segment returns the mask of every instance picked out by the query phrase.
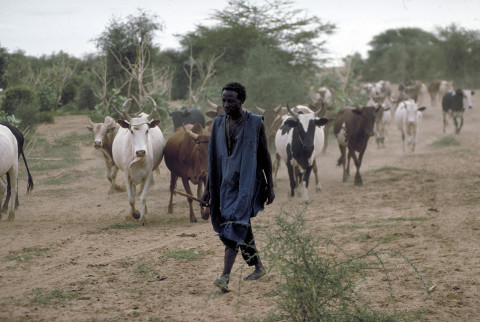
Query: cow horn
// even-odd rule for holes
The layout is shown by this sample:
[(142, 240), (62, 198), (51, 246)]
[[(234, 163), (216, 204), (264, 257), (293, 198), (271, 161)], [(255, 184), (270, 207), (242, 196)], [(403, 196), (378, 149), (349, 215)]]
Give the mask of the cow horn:
[(273, 109), (277, 114), (281, 109), (281, 105), (279, 105), (277, 106)]
[(320, 109), (315, 112), (314, 113), (315, 117), (316, 117), (323, 111), (324, 107), (324, 103), (323, 99), (319, 98), (319, 100), (320, 100), (322, 104)]
[(184, 124), (183, 127), (183, 128), (186, 133), (194, 140), (196, 141), (198, 138), (198, 134), (195, 133), (190, 130), (186, 129)]
[(287, 101), (287, 109), (289, 113), (293, 116), (298, 119), (299, 118), (299, 114), (291, 110)]
[[(157, 106), (155, 101), (152, 97), (148, 96), (147, 97), (152, 103), (152, 109), (150, 113), (147, 118), (148, 120), (152, 120), (154, 118), (154, 114), (157, 109)], [(142, 110), (143, 112), (143, 109)]]
[(256, 105), (256, 109), (263, 114), (265, 113), (265, 109), (263, 109)]
[(129, 121), (131, 120), (131, 118), (126, 111), (126, 107), (128, 103), (128, 102), (132, 100), (133, 99), (129, 98), (123, 103), (122, 107), (122, 111), (119, 111), (114, 105), (114, 108), (116, 111), (124, 120)]
[(216, 110), (217, 110), (218, 106), (218, 105), (215, 104), (208, 99), (208, 96), (206, 96), (206, 99), (209, 106)]

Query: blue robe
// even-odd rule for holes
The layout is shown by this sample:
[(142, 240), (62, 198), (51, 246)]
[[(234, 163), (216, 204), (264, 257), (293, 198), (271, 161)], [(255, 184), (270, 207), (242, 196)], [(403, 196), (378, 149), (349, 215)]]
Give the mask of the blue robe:
[(242, 127), (235, 133), (236, 143), (230, 156), (228, 155), (225, 131), (226, 114), (222, 114), (214, 118), (209, 145), (209, 181), (211, 218), (214, 231), (218, 233), (221, 239), (225, 238), (240, 244), (244, 243), (247, 230), (250, 222), (250, 218), (256, 216), (259, 210), (264, 210), (266, 182), (263, 170), (257, 166), (257, 153), (259, 142), (260, 127), (264, 117), (247, 112), (246, 117)]

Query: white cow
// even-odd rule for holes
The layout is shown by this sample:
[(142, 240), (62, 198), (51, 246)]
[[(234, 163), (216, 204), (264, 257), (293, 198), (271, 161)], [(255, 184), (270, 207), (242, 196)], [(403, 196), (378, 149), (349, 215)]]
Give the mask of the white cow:
[(394, 121), (398, 128), (402, 134), (403, 148), (404, 154), (406, 145), (408, 146), (410, 152), (414, 152), (417, 141), (417, 138), (419, 130), (420, 122), (422, 118), (422, 113), (427, 107), (418, 107), (417, 103), (413, 99), (409, 99), (399, 103), (396, 110), (394, 117)]
[(116, 123), (114, 119), (108, 116), (106, 116), (103, 123), (98, 123), (92, 122), (90, 118), (88, 120), (90, 125), (87, 125), (87, 129), (93, 134), (93, 145), (95, 149), (100, 150), (103, 154), (106, 167), (106, 172), (107, 178), (111, 184), (110, 189), (108, 193), (110, 194), (116, 191), (123, 191), (124, 189), (116, 184), (116, 179), (118, 171), (118, 167), (113, 160), (112, 149), (113, 142), (116, 135), (120, 126)]
[[(152, 180), (153, 170), (157, 169), (163, 157), (165, 145), (165, 140), (162, 132), (157, 126), (160, 120), (153, 120), (153, 116), (156, 109), (156, 104), (154, 100), (149, 98), (152, 101), (153, 105), (150, 115), (142, 113), (135, 117), (131, 117), (126, 113), (125, 108), (130, 98), (123, 105), (123, 111), (119, 113), (123, 116), (123, 120), (117, 120), (118, 124), (122, 127), (118, 132), (114, 140), (112, 149), (114, 162), (124, 173), (125, 184), (131, 208), (131, 214), (136, 219), (144, 220), (147, 213), (146, 201), (148, 189)], [(142, 191), (140, 196), (141, 206), (140, 213), (135, 208), (136, 186), (140, 184)]]
[[(18, 165), (18, 148), (17, 141), (10, 129), (5, 126), (0, 125), (0, 177), (3, 177), (7, 172), (10, 176), (11, 190), (11, 199), (14, 202), (10, 202), (8, 214), (8, 220), (13, 220), (15, 217), (15, 202), (17, 194), (17, 187)], [(0, 216), (1, 219), (1, 213)]]

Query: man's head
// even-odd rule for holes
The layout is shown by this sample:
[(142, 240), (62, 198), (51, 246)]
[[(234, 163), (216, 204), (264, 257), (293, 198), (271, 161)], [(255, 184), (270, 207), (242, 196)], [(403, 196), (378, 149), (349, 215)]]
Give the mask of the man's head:
[(226, 90), (237, 92), (238, 96), (237, 97), (240, 101), (242, 105), (244, 103), (247, 97), (246, 91), (245, 87), (241, 84), (236, 82), (232, 82), (227, 84), (222, 88), (222, 93)]
[(222, 90), (222, 105), (226, 114), (230, 116), (235, 119), (243, 114), (242, 106), (245, 101), (246, 97), (246, 91), (244, 86), (239, 83), (228, 83)]

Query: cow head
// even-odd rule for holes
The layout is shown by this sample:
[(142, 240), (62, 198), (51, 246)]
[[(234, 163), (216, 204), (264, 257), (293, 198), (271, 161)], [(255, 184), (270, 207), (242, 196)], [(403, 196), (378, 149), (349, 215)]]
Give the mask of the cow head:
[(408, 132), (412, 132), (416, 127), (418, 122), (421, 117), (421, 112), (425, 110), (427, 108), (425, 107), (418, 107), (417, 103), (414, 100), (410, 99), (403, 102), (399, 106), (399, 108), (403, 108), (405, 111), (405, 120)]
[(145, 157), (147, 152), (148, 133), (150, 129), (157, 126), (160, 122), (160, 120), (152, 120), (154, 113), (156, 109), (156, 103), (152, 98), (148, 97), (152, 102), (153, 105), (151, 113), (148, 115), (144, 113), (143, 114), (144, 106), (141, 110), (135, 117), (128, 115), (125, 109), (127, 104), (131, 99), (126, 100), (123, 105), (123, 109), (121, 113), (118, 109), (117, 112), (123, 116), (124, 120), (117, 120), (117, 123), (123, 128), (128, 129), (131, 135), (131, 140), (132, 144), (136, 157), (141, 158)]
[[(303, 168), (307, 168), (307, 161), (311, 156), (315, 146), (314, 147), (315, 134), (316, 128), (327, 124), (329, 120), (325, 118), (317, 118), (317, 116), (321, 110), (314, 113), (310, 110), (310, 114), (302, 111), (298, 112), (292, 110), (287, 103), (287, 109), (291, 116), (291, 117), (285, 119), (281, 128), (283, 133), (288, 132), (293, 128), (292, 143), (293, 155), (297, 161)], [(307, 107), (303, 107), (299, 110), (309, 110)]]
[(462, 98), (463, 102), (463, 107), (466, 108), (468, 107), (470, 110), (472, 107), (472, 102), (471, 98), (475, 93), (475, 91), (471, 90), (456, 90), (458, 91), (456, 92), (461, 91)]
[(363, 127), (366, 135), (370, 136), (374, 136), (374, 125), (376, 120), (382, 117), (383, 109), (381, 104), (378, 104), (374, 106), (366, 106), (358, 108), (352, 109), (353, 113), (361, 117), (362, 121), (360, 122), (365, 125)]
[(93, 133), (93, 144), (94, 148), (98, 149), (102, 148), (103, 144), (107, 141), (107, 135), (111, 133), (115, 133), (118, 129), (118, 125), (116, 124), (114, 119), (106, 115), (104, 123), (94, 123), (89, 117), (89, 125), (86, 126), (88, 130)]

